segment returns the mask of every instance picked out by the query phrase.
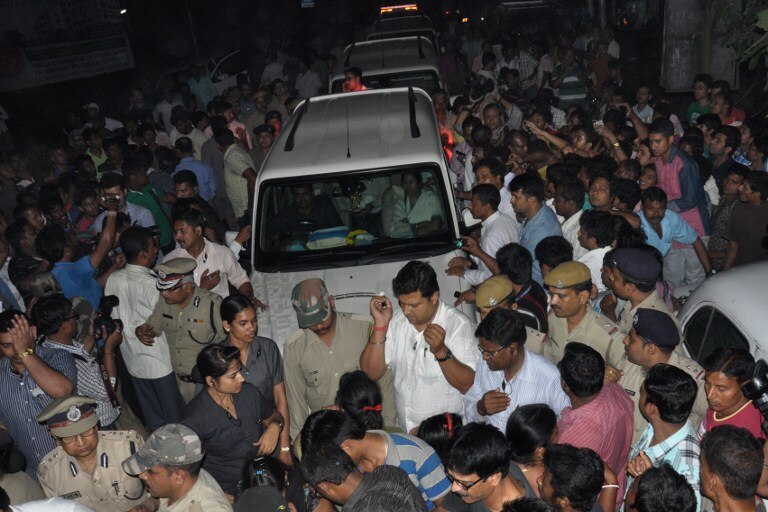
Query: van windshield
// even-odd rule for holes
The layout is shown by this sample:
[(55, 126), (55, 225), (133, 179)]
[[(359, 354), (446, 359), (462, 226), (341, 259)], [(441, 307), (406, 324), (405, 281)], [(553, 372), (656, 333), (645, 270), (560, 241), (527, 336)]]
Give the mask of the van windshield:
[[(436, 165), (426, 164), (404, 168), (350, 173), (325, 177), (309, 177), (304, 180), (289, 179), (267, 181), (260, 187), (258, 202), (258, 247), (254, 262), (256, 267), (281, 267), (301, 262), (303, 270), (316, 265), (348, 266), (367, 263), (389, 249), (401, 248), (405, 252), (427, 248), (443, 250), (450, 247), (454, 237), (449, 203), (444, 191), (448, 190)], [(364, 261), (350, 261), (359, 258)]]
[[(410, 87), (421, 88), (430, 95), (436, 90), (440, 88), (439, 80), (437, 75), (434, 71), (426, 70), (421, 70), (412, 72), (402, 72), (387, 74), (367, 75), (363, 72), (363, 84), (370, 89), (384, 89), (400, 87)], [(343, 77), (334, 81), (332, 87), (332, 93), (338, 93), (342, 92), (342, 86), (344, 81)]]

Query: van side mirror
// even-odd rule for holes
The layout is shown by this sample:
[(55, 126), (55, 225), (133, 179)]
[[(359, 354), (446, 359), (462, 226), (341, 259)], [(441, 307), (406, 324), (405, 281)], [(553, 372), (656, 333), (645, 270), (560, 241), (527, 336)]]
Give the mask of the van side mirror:
[(468, 230), (470, 230), (480, 224), (481, 220), (473, 217), (472, 214), (468, 208), (462, 209), (462, 222), (464, 227)]

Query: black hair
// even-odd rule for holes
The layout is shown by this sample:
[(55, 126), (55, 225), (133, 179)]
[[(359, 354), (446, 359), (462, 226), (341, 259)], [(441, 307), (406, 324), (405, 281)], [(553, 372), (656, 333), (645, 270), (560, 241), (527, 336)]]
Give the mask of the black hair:
[(544, 202), (545, 185), (542, 179), (536, 175), (526, 173), (517, 176), (511, 181), (508, 188), (510, 192), (521, 191), (526, 197), (535, 197), (540, 202)]
[(357, 470), (354, 462), (346, 452), (339, 446), (327, 442), (313, 445), (309, 450), (304, 452), (300, 464), (300, 469), (303, 477), (311, 486), (317, 488), (318, 484), (325, 483), (340, 485), (347, 479), (349, 475)]
[(736, 127), (725, 125), (727, 126), (722, 126), (715, 130), (713, 135), (721, 134), (725, 136), (725, 147), (731, 147), (731, 154), (736, 151), (739, 147), (741, 143), (741, 135), (739, 129), (735, 128)]
[(585, 159), (584, 163), (590, 180), (596, 176), (605, 176), (610, 181), (615, 174), (618, 167), (618, 165), (614, 159), (604, 154), (601, 154), (591, 158)]
[(510, 456), (512, 461), (522, 464), (534, 463), (535, 453), (538, 448), (547, 448), (553, 433), (557, 427), (557, 415), (547, 404), (529, 404), (516, 408), (508, 418), (506, 426), (506, 437), (510, 445)]
[(362, 78), (363, 74), (361, 69), (360, 68), (355, 66), (352, 66), (345, 69), (344, 72), (345, 76), (347, 73), (351, 74), (356, 77), (361, 78)]
[(239, 362), (240, 353), (239, 349), (233, 346), (226, 346), (219, 343), (215, 343), (207, 346), (201, 350), (196, 359), (196, 365), (203, 383), (207, 385), (206, 378), (211, 376), (214, 380), (223, 376), (229, 369), (232, 362), (235, 361)]
[(744, 165), (738, 163), (734, 163), (729, 166), (726, 175), (730, 175), (732, 174), (736, 175), (741, 176), (742, 179), (747, 179), (747, 178), (751, 172), (750, 168)]
[(759, 171), (753, 170), (749, 172), (745, 178), (753, 192), (759, 192), (761, 201), (765, 201), (768, 200), (768, 174), (761, 170)]
[(360, 370), (345, 373), (341, 376), (335, 402), (340, 408), (344, 412), (357, 422), (366, 430), (381, 430), (384, 426), (381, 409), (382, 403), (382, 396), (378, 385)]
[(735, 379), (740, 385), (753, 377), (755, 365), (755, 360), (751, 353), (746, 350), (739, 348), (726, 346), (722, 346), (717, 348), (702, 361), (701, 364), (704, 370), (709, 373), (718, 372), (722, 373), (729, 378)]
[(232, 145), (235, 141), (234, 135), (229, 128), (220, 128), (214, 131), (214, 138), (217, 144), (223, 147)]
[(418, 428), (416, 435), (434, 449), (444, 465), (446, 464), (455, 433), (463, 425), (462, 416), (452, 413), (447, 412), (445, 413), (432, 416), (422, 421)]
[(475, 165), (475, 169), (479, 169), (482, 167), (487, 167), (491, 173), (495, 176), (500, 177), (504, 176), (505, 172), (505, 168), (503, 163), (496, 159), (491, 157), (486, 157), (479, 162)]
[(495, 256), (501, 272), (515, 284), (522, 285), (529, 283), (532, 278), (532, 269), (533, 259), (529, 251), (523, 246), (517, 243), (512, 242), (501, 247), (497, 252)]
[(603, 481), (604, 465), (599, 455), (589, 448), (578, 448), (566, 444), (552, 445), (544, 452), (544, 465), (551, 475), (551, 483), (554, 498), (567, 498), (574, 510), (581, 512), (588, 512), (593, 507), (602, 488)]
[(557, 365), (560, 371), (562, 379), (575, 396), (583, 398), (595, 396), (602, 390), (605, 371), (605, 362), (602, 356), (593, 348), (580, 342), (570, 342), (565, 345), (564, 355)]
[(32, 324), (36, 326), (38, 334), (47, 336), (57, 333), (72, 314), (72, 304), (62, 293), (56, 293), (51, 295), (41, 298), (32, 310), (30, 320)]
[(711, 88), (711, 87), (713, 83), (713, 78), (708, 74), (704, 73), (700, 73), (700, 74), (695, 75), (693, 82), (694, 84), (698, 82), (704, 83), (707, 87), (707, 88)]
[(23, 218), (18, 218), (8, 226), (5, 233), (5, 238), (16, 253), (21, 253), (21, 242), (24, 236), (25, 226), (29, 223)]
[(194, 146), (192, 140), (188, 137), (179, 137), (176, 141), (174, 145), (176, 149), (185, 154), (192, 154), (194, 151)]
[(480, 323), (475, 330), (475, 337), (485, 339), (491, 343), (503, 347), (507, 347), (516, 342), (521, 348), (525, 343), (527, 335), (524, 323), (519, 313), (515, 311), (502, 308), (494, 308), (488, 314)]
[(418, 260), (414, 260), (409, 262), (399, 270), (392, 282), (393, 291), (395, 296), (410, 294), (419, 291), (422, 297), (428, 298), (440, 291), (436, 274), (433, 268), (427, 263)]
[(268, 486), (276, 488), (281, 494), (286, 488), (286, 480), (288, 469), (283, 463), (275, 458), (269, 457), (260, 457), (250, 461), (243, 469), (242, 482), (246, 488), (251, 488)]
[(200, 227), (201, 229), (205, 229), (205, 220), (204, 215), (200, 211), (190, 208), (177, 212), (172, 219), (174, 223), (179, 222), (183, 222), (194, 228)]
[(340, 411), (328, 410), (320, 410), (309, 415), (301, 431), (301, 447), (303, 453), (307, 453), (309, 449), (316, 444), (329, 443), (339, 446), (345, 441), (350, 439), (359, 440), (365, 436), (365, 428), (358, 423), (348, 415)]
[(462, 126), (462, 130), (467, 129), (471, 127), (473, 130), (478, 128), (478, 127), (482, 126), (482, 122), (476, 117), (472, 116), (469, 116), (463, 121)]
[(479, 478), (487, 478), (499, 472), (504, 478), (509, 470), (510, 450), (509, 445), (504, 435), (494, 426), (482, 423), (470, 423), (463, 426), (456, 432), (445, 468), (464, 475), (476, 474)]
[(120, 246), (125, 256), (128, 263), (132, 263), (136, 262), (141, 252), (147, 250), (152, 242), (154, 235), (150, 229), (136, 225), (132, 225), (120, 234)]
[(564, 163), (555, 163), (548, 166), (546, 174), (547, 176), (547, 183), (553, 183), (555, 187), (559, 186), (560, 182), (571, 177), (575, 178), (577, 174), (576, 170), (574, 169), (572, 165)]
[(491, 206), (495, 212), (497, 211), (501, 200), (499, 190), (494, 185), (488, 184), (481, 184), (473, 187), (471, 191), (472, 195), (476, 195), (482, 204)]
[(10, 309), (0, 313), (0, 333), (7, 333), (13, 326), (12, 320), (18, 316), (24, 316), (24, 313), (17, 310)]
[(585, 201), (586, 188), (581, 180), (574, 176), (566, 176), (556, 184), (556, 191), (561, 189), (564, 201), (573, 201), (580, 211), (582, 209)]
[(674, 133), (674, 124), (668, 119), (663, 117), (655, 120), (650, 126), (649, 130), (649, 134), (660, 134), (666, 137), (671, 137)]
[(660, 202), (667, 203), (667, 194), (660, 188), (655, 186), (647, 188), (641, 195), (641, 202), (644, 203), (647, 201), (654, 202)]
[(588, 238), (594, 238), (599, 248), (605, 247), (612, 244), (614, 237), (614, 230), (613, 215), (606, 211), (593, 210), (584, 211), (579, 220), (580, 228)]
[(573, 247), (570, 242), (561, 236), (550, 236), (542, 239), (537, 245), (534, 252), (539, 265), (546, 265), (551, 268), (555, 268), (561, 263), (573, 260)]
[(641, 245), (645, 245), (647, 241), (647, 237), (642, 227), (634, 228), (626, 219), (618, 215), (612, 216), (613, 226), (613, 244), (615, 248), (634, 247)]
[(634, 507), (638, 512), (695, 512), (697, 508), (697, 500), (693, 489), (684, 476), (675, 471), (668, 462), (662, 462), (659, 466), (649, 468), (637, 479), (637, 489)]
[(63, 227), (53, 223), (49, 223), (39, 232), (35, 240), (35, 246), (38, 253), (52, 265), (62, 260), (64, 256), (66, 248), (68, 244), (68, 237)]
[(584, 135), (586, 142), (591, 143), (593, 148), (600, 142), (601, 136), (591, 127), (586, 125), (582, 125), (577, 128), (575, 126), (573, 131), (582, 131)]
[(704, 434), (701, 443), (701, 453), (702, 463), (706, 463), (710, 472), (718, 476), (728, 496), (737, 500), (751, 500), (756, 493), (763, 467), (763, 455), (760, 443), (748, 430), (731, 425), (724, 425), (715, 428)]
[(119, 173), (115, 172), (107, 172), (103, 174), (99, 183), (100, 188), (107, 189), (116, 187), (120, 187), (121, 189), (125, 189), (125, 180), (123, 176)]
[(396, 466), (383, 465), (376, 468), (370, 475), (366, 475), (358, 487), (358, 491), (353, 494), (344, 506), (344, 510), (348, 512), (390, 512), (396, 510), (400, 512), (422, 512), (428, 508), (419, 489), (413, 485), (405, 471)]
[(703, 114), (698, 117), (696, 121), (696, 125), (704, 125), (708, 129), (714, 132), (722, 127), (722, 122), (719, 116), (715, 114)]
[(91, 198), (97, 198), (98, 194), (96, 188), (92, 186), (84, 186), (81, 184), (76, 190), (73, 198), (73, 202), (77, 205), (80, 206), (87, 200)]
[(188, 184), (192, 187), (200, 186), (196, 175), (192, 170), (182, 169), (173, 175), (173, 181), (174, 185), (178, 185), (184, 183)]
[(556, 512), (557, 508), (540, 498), (526, 496), (504, 503), (502, 508), (502, 512)]
[(254, 306), (250, 299), (241, 294), (231, 294), (221, 302), (220, 309), (220, 315), (222, 320), (230, 323), (234, 321), (236, 317), (241, 311), (255, 307)]
[(10, 498), (6, 491), (0, 486), (0, 511), (9, 511), (11, 503)]
[(688, 374), (679, 368), (666, 364), (660, 363), (655, 365), (648, 371), (643, 385), (645, 390), (647, 403), (652, 403), (657, 407), (661, 419), (665, 422), (675, 424), (684, 423), (690, 415), (695, 401), (698, 389), (694, 379)]
[(491, 129), (486, 126), (481, 124), (475, 127), (472, 132), (471, 137), (472, 141), (476, 146), (480, 146), (486, 143), (489, 143), (492, 137), (492, 133)]
[(610, 193), (612, 198), (618, 198), (619, 202), (624, 204), (631, 209), (639, 202), (642, 192), (636, 180), (624, 178), (616, 178), (610, 182)]

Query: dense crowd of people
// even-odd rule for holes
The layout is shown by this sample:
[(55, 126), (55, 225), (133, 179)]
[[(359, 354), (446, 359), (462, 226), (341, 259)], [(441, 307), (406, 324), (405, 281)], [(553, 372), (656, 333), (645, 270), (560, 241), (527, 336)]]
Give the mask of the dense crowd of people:
[[(132, 90), (126, 111), (110, 117), (94, 102), (67, 117), (66, 139), (51, 147), (46, 169), (33, 168), (31, 156), (12, 150), (0, 165), (0, 510), (62, 510), (129, 511), (383, 511), (652, 512), (753, 511), (768, 493), (763, 416), (741, 387), (755, 371), (754, 355), (723, 340), (700, 363), (686, 357), (676, 301), (714, 274), (768, 258), (768, 136), (760, 122), (738, 108), (728, 83), (703, 74), (693, 77), (693, 102), (678, 114), (656, 86), (624, 79), (620, 46), (611, 30), (590, 30), (576, 37), (483, 40), (473, 28), (460, 37), (447, 34), (439, 61), (447, 89), (431, 91), (456, 197), (480, 223), (445, 269), (410, 260), (391, 281), (394, 301), (383, 295), (370, 299), (370, 316), (337, 311), (333, 293), (320, 278), (293, 283), (291, 298), (299, 329), (282, 344), (258, 335), (257, 313), (264, 308), (238, 258), (249, 237), (255, 183), (273, 142), (301, 99), (322, 94), (340, 48), (299, 60), (290, 76), (277, 53), (259, 74), (239, 75), (236, 88), (220, 94), (199, 66), (149, 100), (149, 91)], [(339, 214), (308, 186), (293, 187), (294, 217), (339, 224)], [(406, 210), (436, 194), (417, 172), (402, 176)], [(437, 275), (462, 276), (471, 287), (456, 298), (441, 295)], [(365, 73), (351, 67), (343, 90), (351, 94), (365, 89)], [(428, 215), (410, 236), (439, 229), (444, 220)], [(478, 316), (468, 317), (457, 307), (474, 303)]]

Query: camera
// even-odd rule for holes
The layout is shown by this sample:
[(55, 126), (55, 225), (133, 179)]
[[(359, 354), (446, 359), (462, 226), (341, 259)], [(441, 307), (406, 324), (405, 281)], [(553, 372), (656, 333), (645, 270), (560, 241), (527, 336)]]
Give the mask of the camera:
[(460, 249), (464, 247), (465, 247), (466, 244), (464, 240), (462, 239), (456, 239), (453, 244), (455, 248)]
[(110, 318), (114, 308), (119, 305), (119, 298), (114, 295), (106, 295), (100, 299), (98, 307), (94, 314), (93, 326), (95, 338), (101, 338), (103, 330), (105, 332), (104, 341), (121, 326), (122, 328), (122, 321)]
[[(759, 410), (764, 419), (768, 422), (768, 364), (763, 359), (759, 359), (756, 363), (752, 379), (742, 385), (742, 391), (745, 396), (751, 400)], [(763, 421), (762, 426), (764, 433), (768, 434), (768, 424)]]
[(102, 197), (102, 201), (105, 202), (111, 202), (109, 203), (119, 202), (120, 198), (120, 194), (103, 194)]

